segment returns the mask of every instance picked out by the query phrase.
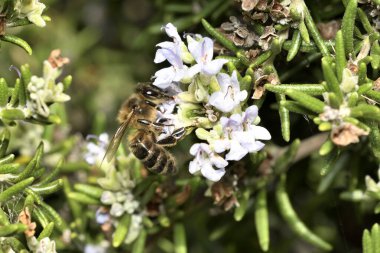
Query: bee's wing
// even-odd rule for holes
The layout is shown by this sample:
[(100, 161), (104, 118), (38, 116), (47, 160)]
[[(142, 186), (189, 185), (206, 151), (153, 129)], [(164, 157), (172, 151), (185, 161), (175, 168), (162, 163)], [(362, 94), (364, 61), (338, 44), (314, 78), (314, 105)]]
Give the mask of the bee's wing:
[(127, 117), (127, 118), (118, 128), (116, 132), (112, 138), (107, 149), (104, 157), (102, 161), (103, 162), (105, 159), (107, 163), (111, 162), (117, 151), (123, 138), (123, 137), (127, 130), (134, 113), (134, 111), (131, 111)]

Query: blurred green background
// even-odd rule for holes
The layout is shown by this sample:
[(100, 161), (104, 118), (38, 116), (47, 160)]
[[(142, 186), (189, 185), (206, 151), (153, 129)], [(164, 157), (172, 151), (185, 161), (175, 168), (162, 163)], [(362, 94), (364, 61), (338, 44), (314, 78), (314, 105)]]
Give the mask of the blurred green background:
[[(3, 59), (0, 68), (2, 75), (9, 78), (17, 73), (8, 71), (9, 63), (18, 66), (24, 63), (29, 63), (35, 73), (39, 73), (42, 61), (47, 58), (52, 49), (58, 48), (62, 49), (62, 55), (70, 59), (71, 63), (65, 67), (64, 72), (73, 75), (73, 84), (68, 92), (73, 99), (68, 104), (73, 132), (90, 133), (96, 112), (107, 116), (108, 127), (116, 127), (115, 117), (119, 106), (132, 92), (136, 83), (149, 81), (157, 68), (153, 62), (156, 44), (165, 37), (160, 31), (160, 26), (177, 18), (184, 19), (179, 26), (183, 28), (188, 27), (187, 31), (191, 32), (194, 27), (189, 27), (193, 24), (199, 24), (199, 19), (193, 19), (194, 14), (201, 12), (201, 6), (206, 6), (208, 1), (190, 1), (142, 0), (108, 1), (104, 0), (90, 1), (81, 0), (75, 1), (62, 1), (50, 0), (41, 2), (46, 4), (47, 8), (44, 13), (52, 18), (45, 28), (33, 26), (14, 28), (8, 32), (24, 38), (33, 47), (33, 55), (29, 56), (21, 49), (4, 42), (1, 51)], [(212, 10), (229, 7), (232, 2), (216, 0), (213, 6)]]

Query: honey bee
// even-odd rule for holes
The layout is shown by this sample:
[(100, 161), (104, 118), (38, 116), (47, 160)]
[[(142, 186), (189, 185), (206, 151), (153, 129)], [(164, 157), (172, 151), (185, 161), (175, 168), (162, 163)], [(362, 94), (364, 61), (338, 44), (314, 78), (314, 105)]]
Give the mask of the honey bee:
[(103, 160), (110, 162), (113, 158), (125, 134), (130, 127), (136, 130), (129, 138), (129, 147), (135, 157), (139, 159), (146, 168), (152, 172), (161, 174), (176, 173), (177, 169), (174, 157), (165, 147), (173, 146), (186, 135), (187, 129), (183, 127), (176, 129), (170, 134), (162, 139), (158, 140), (158, 136), (162, 133), (165, 127), (170, 125), (165, 122), (165, 119), (157, 120), (157, 109), (160, 104), (166, 101), (174, 99), (173, 97), (149, 83), (139, 83), (135, 93), (125, 101), (119, 111), (118, 118), (120, 125), (110, 142)]

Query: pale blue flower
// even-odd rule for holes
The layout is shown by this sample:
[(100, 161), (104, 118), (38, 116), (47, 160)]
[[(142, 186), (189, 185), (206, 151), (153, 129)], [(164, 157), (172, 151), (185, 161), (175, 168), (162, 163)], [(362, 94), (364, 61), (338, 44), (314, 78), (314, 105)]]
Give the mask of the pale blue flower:
[(206, 37), (202, 38), (197, 38), (198, 40), (195, 39), (190, 36), (187, 37), (188, 44), (188, 48), (191, 54), (194, 58), (197, 64), (192, 66), (189, 71), (189, 76), (193, 76), (198, 73), (201, 73), (207, 75), (215, 75), (220, 71), (224, 64), (229, 61), (225, 59), (213, 59), (213, 42), (210, 38)]
[(104, 211), (107, 209), (102, 208), (98, 208), (96, 212), (95, 218), (97, 223), (101, 225), (106, 223), (110, 221), (111, 217), (108, 211)]
[[(200, 171), (203, 176), (212, 181), (219, 181), (225, 173), (225, 168), (229, 163), (213, 151), (211, 149), (209, 145), (205, 143), (195, 143), (190, 149), (190, 154), (195, 156), (194, 160), (190, 162), (189, 167), (189, 173), (193, 174)], [(214, 166), (217, 168), (219, 169), (215, 169)]]
[[(173, 38), (173, 41), (167, 41), (157, 44), (159, 48), (156, 53), (154, 61), (156, 63), (167, 61), (172, 65), (169, 67), (158, 70), (153, 77), (155, 80), (152, 84), (162, 89), (166, 89), (175, 86), (175, 83), (180, 82), (190, 83), (192, 79), (196, 74), (200, 73), (207, 76), (216, 75), (228, 60), (222, 59), (217, 59), (213, 60), (213, 41), (208, 37), (203, 38), (198, 35), (196, 40), (190, 36), (187, 37), (188, 47), (185, 44), (181, 39), (175, 26), (169, 23), (163, 27), (163, 28), (169, 37)], [(195, 62), (193, 66), (189, 67), (184, 63), (192, 64)]]
[(162, 89), (170, 87), (173, 82), (177, 82), (181, 80), (186, 74), (188, 68), (183, 62), (181, 55), (182, 48), (184, 45), (179, 35), (176, 27), (170, 23), (169, 23), (162, 28), (167, 34), (167, 35), (173, 39), (173, 42), (166, 41), (158, 44), (157, 45), (159, 48), (156, 53), (154, 61), (156, 63), (160, 63), (166, 60), (172, 65), (169, 67), (158, 70), (154, 75), (155, 80), (152, 84)]
[(223, 131), (223, 135), (221, 139), (215, 140), (212, 143), (215, 151), (218, 153), (229, 151), (224, 158), (227, 160), (233, 160), (237, 161), (242, 159), (246, 154), (257, 152), (263, 148), (265, 144), (257, 140), (270, 140), (271, 136), (268, 130), (265, 128), (254, 124), (258, 114), (258, 107), (254, 105), (247, 108), (246, 111), (241, 114), (233, 114), (230, 118), (222, 117), (220, 120)]
[(234, 71), (231, 76), (224, 73), (220, 73), (217, 75), (217, 79), (220, 86), (221, 90), (212, 93), (209, 99), (209, 104), (210, 104), (219, 110), (226, 113), (231, 111), (240, 105), (241, 102), (245, 100), (248, 94), (245, 90), (241, 91), (239, 83), (237, 77), (236, 71)]
[(107, 147), (109, 142), (109, 138), (107, 133), (103, 133), (98, 136), (90, 135), (85, 139), (87, 140), (86, 151), (84, 157), (85, 160), (88, 164), (93, 165), (101, 162), (106, 152)]

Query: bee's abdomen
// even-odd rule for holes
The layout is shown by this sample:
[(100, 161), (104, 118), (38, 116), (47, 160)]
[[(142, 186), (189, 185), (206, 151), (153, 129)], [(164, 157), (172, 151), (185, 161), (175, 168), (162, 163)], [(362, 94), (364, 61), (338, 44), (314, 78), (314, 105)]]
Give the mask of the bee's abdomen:
[(164, 174), (170, 173), (171, 174), (176, 172), (176, 168), (175, 164), (174, 159), (170, 153), (162, 147), (153, 142), (153, 140), (142, 133), (143, 134), (139, 134), (131, 141), (130, 146), (132, 152), (143, 164), (147, 169), (155, 173)]

